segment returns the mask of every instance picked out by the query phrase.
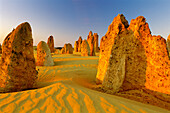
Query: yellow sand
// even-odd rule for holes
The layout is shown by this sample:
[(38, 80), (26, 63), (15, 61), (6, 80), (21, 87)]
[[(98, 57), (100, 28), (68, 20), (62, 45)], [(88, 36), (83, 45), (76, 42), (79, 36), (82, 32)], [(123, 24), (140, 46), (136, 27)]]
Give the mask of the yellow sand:
[[(52, 56), (55, 62), (55, 66), (48, 66), (50, 67), (42, 66), (37, 66), (37, 70), (39, 70), (38, 78), (37, 83), (39, 89), (34, 89), (25, 91), (9, 93), (0, 94), (0, 113), (2, 112), (26, 113), (24, 112), (38, 113), (42, 112), (51, 113), (73, 113), (113, 113), (117, 112), (122, 113), (130, 113), (128, 112), (137, 113), (154, 113), (152, 112), (158, 113), (160, 112), (165, 113), (170, 111), (157, 107), (140, 103), (135, 101), (130, 100), (120, 97), (103, 93), (90, 89), (95, 83), (95, 77), (97, 72), (98, 56), (88, 57), (81, 57), (80, 54), (68, 55), (59, 55), (53, 54)], [(36, 53), (35, 56), (36, 58)]]

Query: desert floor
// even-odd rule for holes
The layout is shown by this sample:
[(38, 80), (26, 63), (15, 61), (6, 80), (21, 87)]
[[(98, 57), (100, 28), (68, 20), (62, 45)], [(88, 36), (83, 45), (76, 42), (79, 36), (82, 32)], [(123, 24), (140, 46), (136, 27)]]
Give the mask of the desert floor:
[[(19, 92), (7, 93), (0, 93), (0, 112), (8, 112), (23, 113), (27, 112), (38, 113), (42, 112), (53, 113), (57, 112), (58, 113), (62, 112), (63, 113), (73, 113), (71, 112), (78, 113), (97, 113), (95, 112), (102, 113), (111, 113), (118, 112), (125, 113), (129, 112), (136, 113), (166, 113), (170, 111), (157, 107), (141, 103), (120, 97), (113, 95), (107, 94), (93, 90), (92, 87), (95, 86), (95, 77), (97, 72), (98, 60), (98, 56), (81, 57), (79, 53), (71, 55), (62, 55), (52, 54), (55, 64), (54, 66), (37, 66), (37, 70), (39, 71), (37, 83), (39, 89), (33, 89)], [(35, 52), (35, 59), (36, 57), (36, 50)]]

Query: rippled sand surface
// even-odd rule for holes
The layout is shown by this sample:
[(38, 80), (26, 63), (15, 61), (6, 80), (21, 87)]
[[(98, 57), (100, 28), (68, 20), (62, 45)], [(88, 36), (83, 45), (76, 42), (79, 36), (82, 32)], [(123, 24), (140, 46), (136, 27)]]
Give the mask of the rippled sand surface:
[[(167, 110), (157, 107), (141, 103), (120, 97), (99, 92), (91, 89), (92, 86), (95, 85), (95, 78), (97, 71), (98, 60), (98, 56), (88, 57), (82, 57), (78, 54), (70, 55), (59, 55), (53, 54), (53, 58), (55, 62), (55, 66), (48, 66), (50, 67), (42, 66), (37, 66), (37, 70), (39, 70), (38, 79), (37, 81), (38, 89), (35, 89), (18, 92), (0, 94), (0, 112), (5, 113), (13, 112), (14, 113), (26, 113), (24, 112), (33, 113), (44, 113), (42, 112), (51, 113), (91, 113), (118, 113), (116, 112), (125, 113), (130, 113), (128, 112), (137, 113), (164, 113), (168, 112)], [(35, 56), (36, 58), (36, 53)]]

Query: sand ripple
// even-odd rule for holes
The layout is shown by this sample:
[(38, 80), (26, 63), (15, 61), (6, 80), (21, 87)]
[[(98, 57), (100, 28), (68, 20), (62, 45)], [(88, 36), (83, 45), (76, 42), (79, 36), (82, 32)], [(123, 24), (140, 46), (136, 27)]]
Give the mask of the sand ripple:
[(89, 59), (88, 58), (78, 59), (70, 59), (75, 62), (68, 62), (68, 58), (63, 61), (63, 65), (61, 64), (57, 64), (51, 67), (42, 67), (40, 66), (36, 68), (39, 69), (39, 75), (38, 84), (41, 88), (37, 89), (18, 92), (0, 94), (0, 113), (26, 113), (24, 112), (33, 113), (89, 113), (115, 113), (119, 112), (124, 113), (130, 112), (135, 113), (140, 113), (167, 112), (169, 111), (153, 106), (147, 105), (120, 97), (103, 93), (84, 87), (82, 84), (85, 84), (87, 78), (90, 85), (95, 79), (95, 76), (97, 71), (97, 67), (98, 59), (94, 57)]

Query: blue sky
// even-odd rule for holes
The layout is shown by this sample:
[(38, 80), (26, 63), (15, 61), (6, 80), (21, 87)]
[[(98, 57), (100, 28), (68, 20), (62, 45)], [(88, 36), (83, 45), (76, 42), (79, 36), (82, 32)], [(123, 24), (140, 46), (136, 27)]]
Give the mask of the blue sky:
[(0, 43), (2, 43), (7, 34), (12, 31), (12, 29), (17, 27), (21, 23), (26, 21), (30, 23), (32, 27), (33, 33), (34, 45), (37, 45), (41, 40), (46, 41), (50, 35), (54, 35), (55, 46), (62, 46), (66, 43), (71, 43), (73, 46), (76, 39), (77, 40), (80, 35), (84, 39), (86, 39), (88, 34), (90, 30), (99, 34), (99, 42), (102, 37), (106, 33), (109, 26), (113, 20), (113, 18), (119, 14), (124, 14), (124, 15), (130, 24), (130, 19), (134, 19), (138, 16), (144, 16), (149, 24), (151, 31), (153, 35), (161, 35), (166, 39), (170, 33), (170, 10), (169, 3), (170, 5), (170, 0), (0, 0)]

